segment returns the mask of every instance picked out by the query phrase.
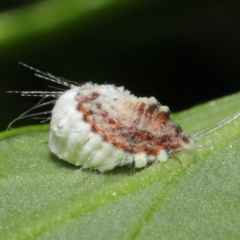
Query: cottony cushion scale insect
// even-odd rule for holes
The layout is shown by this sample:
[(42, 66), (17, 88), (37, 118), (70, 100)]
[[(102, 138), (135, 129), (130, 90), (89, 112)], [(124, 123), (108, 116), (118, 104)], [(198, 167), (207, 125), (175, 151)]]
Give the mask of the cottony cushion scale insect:
[(128, 164), (134, 161), (135, 167), (140, 168), (146, 166), (148, 162), (157, 162), (166, 161), (169, 155), (181, 150), (182, 149), (190, 149), (193, 145), (193, 139), (182, 131), (178, 125), (170, 120), (170, 112), (168, 107), (160, 105), (155, 98), (136, 97), (122, 87), (116, 87), (113, 85), (102, 85), (87, 83), (79, 87), (73, 87), (62, 94), (58, 99), (53, 109), (51, 118), (49, 144), (50, 150), (60, 158), (83, 168), (96, 168), (101, 171), (111, 170), (118, 165)]
[[(183, 149), (189, 149), (193, 147), (194, 143), (193, 138), (183, 132), (179, 125), (171, 121), (169, 108), (160, 104), (154, 97), (136, 97), (122, 87), (118, 87), (108, 84), (100, 85), (89, 82), (79, 86), (70, 82), (54, 76), (48, 73), (44, 73), (38, 70), (23, 64), (36, 72), (37, 76), (70, 88), (66, 92), (61, 91), (43, 92), (44, 91), (24, 92), (20, 92), (24, 96), (29, 96), (52, 97), (57, 99), (53, 101), (42, 103), (42, 101), (27, 112), (54, 102), (55, 104), (51, 114), (49, 142), (50, 151), (63, 160), (82, 167), (82, 169), (88, 168), (103, 171), (110, 170), (119, 165), (132, 164), (137, 168), (145, 167), (148, 163), (165, 162), (169, 156)], [(28, 115), (25, 113), (16, 120), (30, 116), (35, 116), (42, 113)]]

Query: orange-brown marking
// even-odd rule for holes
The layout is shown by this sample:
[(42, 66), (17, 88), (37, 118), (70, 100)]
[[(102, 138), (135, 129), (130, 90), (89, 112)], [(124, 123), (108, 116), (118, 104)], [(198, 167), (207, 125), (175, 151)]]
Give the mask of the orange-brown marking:
[[(102, 109), (102, 105), (97, 101), (100, 93), (94, 92), (85, 97), (80, 97), (78, 105), (78, 108), (84, 116), (84, 120), (90, 124), (95, 132), (101, 135), (103, 139), (117, 147), (131, 153), (136, 153), (145, 152), (152, 155), (157, 155), (160, 150), (164, 149), (168, 152), (175, 152), (181, 149), (182, 142), (189, 143), (189, 137), (183, 133), (181, 127), (170, 120), (170, 112), (160, 111), (159, 104), (148, 105), (144, 103), (139, 103), (134, 106), (133, 116), (135, 116), (135, 119), (130, 120), (130, 126), (126, 126), (124, 120), (124, 113), (119, 112), (119, 117), (112, 117), (109, 113)], [(125, 106), (131, 108), (133, 103), (126, 100), (124, 107)], [(92, 106), (96, 106), (97, 111), (94, 112)], [(86, 105), (90, 103), (90, 109), (88, 109)], [(113, 104), (112, 108), (114, 108)]]

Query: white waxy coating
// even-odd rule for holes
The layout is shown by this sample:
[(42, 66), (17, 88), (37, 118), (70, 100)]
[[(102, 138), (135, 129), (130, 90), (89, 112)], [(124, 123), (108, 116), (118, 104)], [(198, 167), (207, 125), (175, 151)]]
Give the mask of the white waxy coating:
[(50, 133), (49, 140), (49, 144), (50, 150), (60, 158), (73, 164), (80, 166), (83, 168), (95, 168), (104, 171), (113, 169), (117, 165), (121, 164), (126, 159), (129, 154), (121, 149), (118, 149), (111, 144), (103, 140), (102, 137), (91, 130), (91, 126), (83, 120), (83, 115), (77, 108), (78, 104), (77, 95), (79, 91), (79, 87), (72, 87), (71, 89), (65, 92), (60, 96), (55, 105), (52, 112)]

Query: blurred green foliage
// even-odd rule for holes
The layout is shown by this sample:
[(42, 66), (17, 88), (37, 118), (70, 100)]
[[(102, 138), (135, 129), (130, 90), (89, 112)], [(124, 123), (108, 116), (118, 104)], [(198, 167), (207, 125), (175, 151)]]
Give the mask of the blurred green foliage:
[[(72, 0), (66, 1), (53, 0), (45, 1), (19, 1), (10, 9), (0, 12), (0, 103), (0, 111), (4, 112), (4, 116), (0, 121), (0, 129), (5, 129), (9, 122), (28, 109), (39, 100), (4, 93), (8, 90), (45, 90), (47, 83), (42, 80), (33, 77), (32, 72), (18, 65), (19, 61), (23, 62), (55, 75), (81, 82), (90, 81), (101, 83), (111, 83), (124, 86), (136, 95), (143, 96), (155, 96), (162, 104), (170, 106), (173, 112), (188, 108), (198, 103), (231, 93), (239, 90), (240, 85), (238, 68), (240, 57), (239, 11), (239, 1), (207, 1), (195, 2), (191, 1), (127, 0)], [(29, 120), (15, 125), (16, 126), (33, 123)]]

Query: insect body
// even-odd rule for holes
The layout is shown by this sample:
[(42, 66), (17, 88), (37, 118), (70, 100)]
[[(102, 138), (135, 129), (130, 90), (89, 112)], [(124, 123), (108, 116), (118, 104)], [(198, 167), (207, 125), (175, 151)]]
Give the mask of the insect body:
[(139, 98), (133, 95), (122, 87), (116, 87), (113, 85), (102, 85), (87, 83), (79, 87), (75, 86), (63, 93), (56, 102), (52, 112), (51, 121), (51, 127), (49, 141), (50, 150), (60, 158), (83, 168), (94, 168), (103, 171), (110, 170), (119, 165), (129, 164), (134, 161), (135, 167), (140, 168), (146, 166), (148, 162), (157, 162), (166, 161), (169, 155), (181, 150), (193, 147), (193, 139), (182, 131), (178, 125), (170, 120), (170, 112), (168, 107), (160, 105), (155, 98)]

